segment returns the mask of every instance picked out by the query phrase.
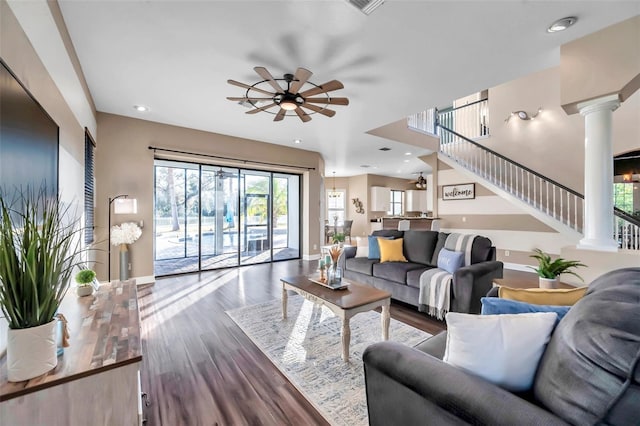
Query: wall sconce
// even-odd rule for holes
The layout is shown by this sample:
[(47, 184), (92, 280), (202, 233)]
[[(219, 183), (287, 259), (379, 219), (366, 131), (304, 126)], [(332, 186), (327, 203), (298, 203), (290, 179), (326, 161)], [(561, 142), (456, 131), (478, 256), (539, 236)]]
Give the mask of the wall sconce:
[(505, 122), (508, 122), (511, 118), (515, 116), (524, 121), (533, 120), (537, 117), (542, 110), (540, 106), (537, 111), (533, 114), (529, 114), (528, 112), (522, 110), (511, 112), (511, 113), (505, 120)]
[(108, 281), (110, 282), (111, 246), (111, 205), (114, 204), (114, 214), (137, 214), (137, 200), (133, 198), (128, 198), (127, 194), (121, 194), (109, 199), (108, 210)]

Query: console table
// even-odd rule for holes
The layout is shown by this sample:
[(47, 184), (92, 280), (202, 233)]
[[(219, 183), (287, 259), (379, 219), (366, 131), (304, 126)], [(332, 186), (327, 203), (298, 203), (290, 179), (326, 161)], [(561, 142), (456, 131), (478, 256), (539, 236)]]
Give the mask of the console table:
[(0, 425), (72, 425), (81, 424), (104, 425), (142, 425), (142, 411), (139, 369), (142, 359), (140, 339), (140, 324), (135, 279), (123, 282), (117, 281), (102, 285), (92, 296), (79, 297), (70, 289), (59, 310), (67, 317), (70, 335), (70, 345), (58, 359), (57, 367), (44, 375), (22, 382), (7, 382), (6, 356), (0, 357)]

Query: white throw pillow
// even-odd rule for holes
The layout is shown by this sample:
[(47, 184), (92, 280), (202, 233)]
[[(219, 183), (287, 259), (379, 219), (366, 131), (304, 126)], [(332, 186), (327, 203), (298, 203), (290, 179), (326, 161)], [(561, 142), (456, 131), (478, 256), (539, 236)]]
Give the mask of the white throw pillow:
[(457, 313), (448, 313), (446, 317), (447, 327), (447, 341), (443, 361), (480, 377), (510, 391), (526, 391), (532, 387), (537, 367), (548, 342), (556, 321), (556, 312), (492, 315), (485, 316)]
[(357, 258), (359, 257), (363, 257), (368, 258), (369, 250), (368, 242), (368, 238), (356, 237), (356, 242), (357, 248), (355, 256)]

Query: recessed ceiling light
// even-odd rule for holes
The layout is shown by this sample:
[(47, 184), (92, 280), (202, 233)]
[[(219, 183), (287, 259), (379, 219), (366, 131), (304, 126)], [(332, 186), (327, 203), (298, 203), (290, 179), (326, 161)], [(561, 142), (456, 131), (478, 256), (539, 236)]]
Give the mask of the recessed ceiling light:
[(410, 162), (410, 160), (406, 159), (404, 160), (402, 160), (406, 163)]
[(561, 19), (560, 19), (551, 24), (547, 29), (547, 32), (552, 33), (561, 31), (565, 30), (577, 22), (577, 18), (575, 17), (566, 17)]
[(134, 105), (133, 107), (136, 111), (141, 112), (145, 112), (149, 111), (149, 108), (145, 106), (141, 105)]
[(300, 144), (301, 142), (301, 140), (299, 139), (295, 139), (294, 142), (296, 144)]
[(413, 154), (410, 152), (404, 152), (406, 153), (403, 155), (409, 156)]

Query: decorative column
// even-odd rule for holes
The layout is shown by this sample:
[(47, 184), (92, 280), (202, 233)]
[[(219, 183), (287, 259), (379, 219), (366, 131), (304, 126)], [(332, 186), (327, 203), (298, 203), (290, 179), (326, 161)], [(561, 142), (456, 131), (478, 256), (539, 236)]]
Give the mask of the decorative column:
[(618, 245), (613, 236), (613, 160), (612, 137), (612, 112), (621, 105), (617, 94), (615, 94), (577, 104), (580, 114), (585, 118), (585, 173), (584, 208), (584, 237), (579, 243), (577, 248), (603, 251), (618, 251)]

